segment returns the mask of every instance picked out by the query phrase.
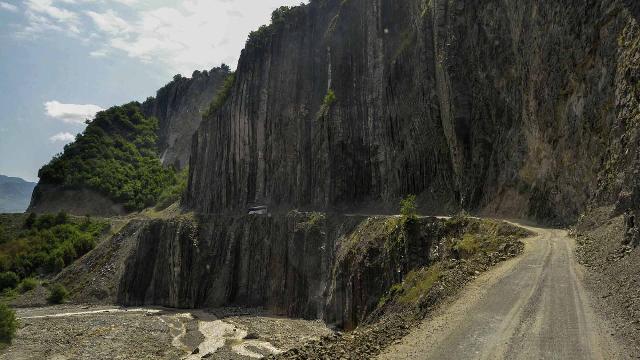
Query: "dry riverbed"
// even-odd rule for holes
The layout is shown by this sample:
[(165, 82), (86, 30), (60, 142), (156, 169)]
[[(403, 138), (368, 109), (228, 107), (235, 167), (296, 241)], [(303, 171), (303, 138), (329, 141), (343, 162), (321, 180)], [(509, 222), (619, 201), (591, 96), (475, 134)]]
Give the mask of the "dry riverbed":
[(16, 309), (17, 315), (20, 320), (20, 327), (12, 345), (0, 354), (0, 359), (14, 360), (25, 359), (235, 359), (251, 359), (279, 353), (332, 333), (322, 322), (274, 317), (257, 310), (238, 309), (232, 308), (208, 310), (183, 311), (155, 308), (120, 308), (116, 307), (67, 305), (51, 307)]

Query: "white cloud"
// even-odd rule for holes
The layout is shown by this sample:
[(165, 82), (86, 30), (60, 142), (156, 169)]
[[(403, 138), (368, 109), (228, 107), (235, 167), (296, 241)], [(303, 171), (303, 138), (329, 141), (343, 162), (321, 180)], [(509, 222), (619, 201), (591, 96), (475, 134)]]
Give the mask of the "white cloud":
[(104, 109), (96, 105), (90, 105), (64, 104), (57, 101), (49, 101), (45, 103), (46, 114), (50, 117), (63, 121), (64, 123), (77, 124), (82, 124), (85, 120), (89, 120), (94, 118), (97, 112), (104, 110)]
[(87, 11), (86, 13), (93, 21), (99, 30), (109, 34), (116, 35), (129, 32), (130, 31), (130, 27), (126, 21), (121, 18), (112, 10), (108, 10), (107, 12), (101, 14), (93, 11)]
[[(146, 63), (152, 62), (165, 64), (168, 72), (188, 74), (197, 69), (210, 68), (224, 62), (234, 67), (249, 32), (269, 22), (272, 10), (282, 5), (297, 5), (301, 0), (237, 0), (233, 1), (219, 0), (179, 0), (175, 5), (152, 8), (136, 11), (125, 19), (113, 10), (100, 12), (86, 12), (104, 38), (104, 44), (92, 55), (109, 53), (123, 52), (128, 56)], [(137, 1), (120, 0), (120, 2), (133, 3)]]
[(6, 2), (0, 1), (0, 9), (7, 10), (7, 11), (16, 12), (18, 11), (18, 7), (12, 4)]
[(51, 32), (63, 33), (77, 41), (80, 36), (82, 43), (91, 46), (88, 55), (95, 58), (124, 55), (144, 63), (153, 63), (165, 68), (168, 75), (177, 72), (187, 75), (197, 69), (210, 68), (224, 62), (234, 67), (247, 38), (249, 32), (269, 22), (271, 11), (282, 5), (297, 5), (302, 0), (184, 0), (162, 1), (120, 0), (23, 0), (26, 23), (17, 34), (32, 37)]
[(53, 0), (27, 0), (26, 5), (28, 8), (30, 10), (37, 13), (44, 14), (56, 20), (63, 22), (72, 21), (76, 19), (76, 15), (74, 12), (61, 8), (57, 7), (53, 5)]
[(90, 56), (93, 57), (97, 58), (106, 57), (108, 54), (108, 50), (106, 49), (101, 49), (97, 50), (90, 52)]
[(17, 34), (21, 36), (35, 35), (49, 31), (63, 31), (72, 34), (76, 34), (80, 33), (80, 24), (78, 15), (72, 11), (55, 5), (53, 0), (28, 0), (24, 2), (26, 7), (25, 16), (27, 20), (27, 25)]
[(75, 136), (72, 134), (68, 132), (60, 132), (50, 137), (49, 139), (52, 143), (59, 142), (67, 143), (71, 142), (75, 140)]

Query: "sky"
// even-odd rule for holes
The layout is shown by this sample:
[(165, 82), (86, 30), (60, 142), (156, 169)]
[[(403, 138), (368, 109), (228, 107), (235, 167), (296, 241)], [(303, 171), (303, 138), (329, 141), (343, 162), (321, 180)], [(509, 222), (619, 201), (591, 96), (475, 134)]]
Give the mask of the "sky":
[(97, 111), (134, 100), (142, 101), (172, 79), (176, 73), (190, 78), (194, 70), (210, 69), (224, 62), (234, 69), (249, 32), (269, 22), (271, 12), (279, 6), (300, 4), (300, 0), (0, 0), (0, 174), (37, 181), (37, 171), (85, 128), (85, 119), (92, 119)]

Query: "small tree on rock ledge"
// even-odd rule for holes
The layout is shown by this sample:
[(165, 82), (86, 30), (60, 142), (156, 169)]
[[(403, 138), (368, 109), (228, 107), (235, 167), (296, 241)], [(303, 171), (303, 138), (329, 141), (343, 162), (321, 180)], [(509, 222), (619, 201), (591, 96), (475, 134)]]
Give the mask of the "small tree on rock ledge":
[(417, 212), (416, 195), (408, 195), (400, 201), (400, 212), (402, 216), (405, 220), (415, 220), (417, 217)]

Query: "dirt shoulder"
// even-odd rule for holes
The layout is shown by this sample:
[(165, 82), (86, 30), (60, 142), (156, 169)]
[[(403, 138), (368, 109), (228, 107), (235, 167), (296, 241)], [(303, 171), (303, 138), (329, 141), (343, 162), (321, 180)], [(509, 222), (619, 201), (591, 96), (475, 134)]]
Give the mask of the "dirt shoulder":
[(624, 223), (623, 215), (609, 219), (611, 208), (600, 208), (595, 210), (577, 226), (576, 236), (578, 261), (583, 264), (586, 269), (584, 279), (586, 288), (593, 294), (593, 301), (596, 311), (612, 321), (612, 334), (616, 340), (627, 347), (629, 354), (636, 358), (640, 358), (640, 248), (633, 248), (623, 245)]

